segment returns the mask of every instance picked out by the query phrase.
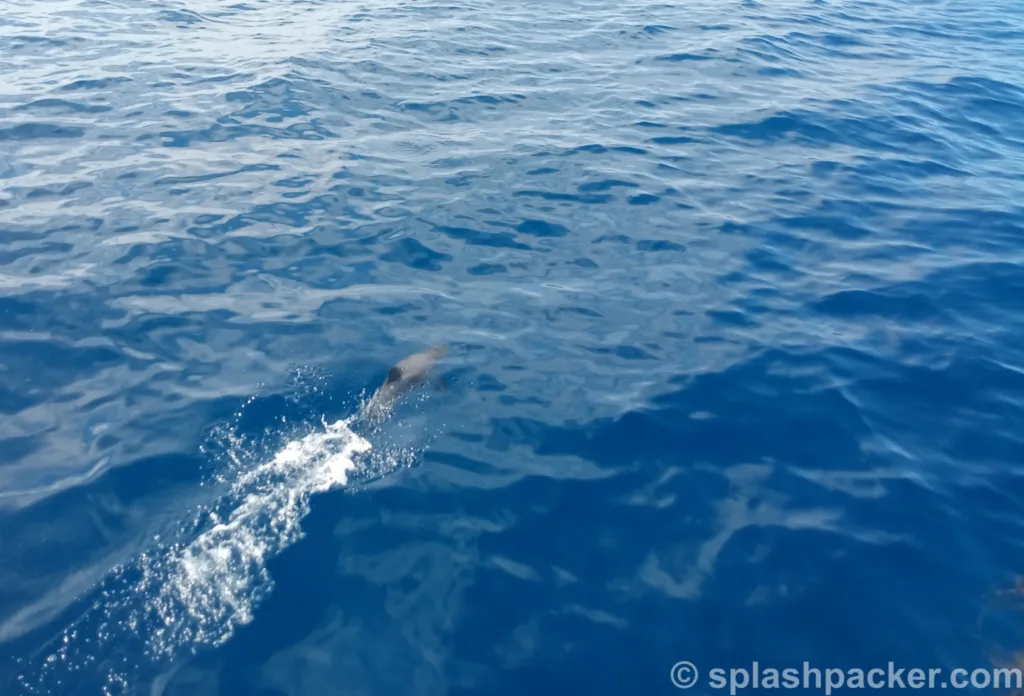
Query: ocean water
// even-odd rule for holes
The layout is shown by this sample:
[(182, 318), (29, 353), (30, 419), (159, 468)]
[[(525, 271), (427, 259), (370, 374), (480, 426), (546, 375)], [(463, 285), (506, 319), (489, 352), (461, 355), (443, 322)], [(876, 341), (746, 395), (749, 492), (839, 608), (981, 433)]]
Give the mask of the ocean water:
[[(1024, 7), (1018, 1), (700, 0), (680, 4), (635, 1), (6, 0), (0, 33), (0, 694), (196, 696), (451, 695), (728, 693), (711, 670), (789, 668), (967, 670), (983, 688), (987, 669), (1024, 664), (1024, 119)], [(433, 378), (375, 426), (358, 417), (361, 402), (400, 358), (441, 342), (452, 347)], [(790, 691), (823, 693), (812, 681)]]

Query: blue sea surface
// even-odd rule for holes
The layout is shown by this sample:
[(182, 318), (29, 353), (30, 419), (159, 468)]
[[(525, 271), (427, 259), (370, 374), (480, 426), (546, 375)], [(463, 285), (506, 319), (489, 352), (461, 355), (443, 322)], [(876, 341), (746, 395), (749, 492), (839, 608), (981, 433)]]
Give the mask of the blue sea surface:
[[(970, 693), (991, 692), (984, 670), (1024, 665), (1024, 4), (1014, 0), (699, 0), (695, 2), (424, 0), (8, 0), (0, 24), (0, 694), (229, 696), (620, 694), (727, 694), (713, 669), (885, 670), (939, 670), (943, 681), (915, 691), (938, 694), (956, 667), (975, 673)], [(401, 358), (440, 343), (451, 348), (434, 375), (378, 424), (359, 417), (362, 402)], [(827, 693), (812, 678), (797, 689), (750, 684), (745, 692)]]

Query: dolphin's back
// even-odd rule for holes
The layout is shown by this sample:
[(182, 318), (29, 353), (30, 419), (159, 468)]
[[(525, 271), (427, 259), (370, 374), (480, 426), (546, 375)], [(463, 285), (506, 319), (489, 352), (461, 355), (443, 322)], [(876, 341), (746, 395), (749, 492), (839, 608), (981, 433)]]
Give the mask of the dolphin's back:
[(436, 345), (422, 352), (411, 355), (403, 359), (390, 369), (384, 382), (371, 398), (366, 407), (366, 413), (380, 415), (389, 410), (392, 403), (402, 394), (425, 381), (434, 362), (448, 353), (448, 347), (444, 345)]
[(448, 350), (447, 346), (442, 345), (432, 347), (425, 351), (411, 355), (401, 361), (389, 371), (388, 382), (396, 381), (400, 379), (413, 379), (426, 373), (436, 360), (447, 354)]

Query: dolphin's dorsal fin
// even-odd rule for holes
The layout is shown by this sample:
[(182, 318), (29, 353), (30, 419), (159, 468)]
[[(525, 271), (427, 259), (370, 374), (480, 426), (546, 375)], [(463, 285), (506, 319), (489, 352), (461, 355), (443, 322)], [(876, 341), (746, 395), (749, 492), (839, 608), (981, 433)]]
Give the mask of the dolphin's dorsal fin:
[(397, 366), (390, 368), (390, 369), (385, 383), (391, 383), (396, 382), (401, 379), (402, 375), (402, 370)]

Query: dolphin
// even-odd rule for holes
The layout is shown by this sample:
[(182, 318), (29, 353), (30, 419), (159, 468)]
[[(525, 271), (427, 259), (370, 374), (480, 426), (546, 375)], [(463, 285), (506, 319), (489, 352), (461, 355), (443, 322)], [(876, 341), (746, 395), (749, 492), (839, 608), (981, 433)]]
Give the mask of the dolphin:
[(363, 414), (377, 421), (389, 413), (395, 401), (405, 393), (424, 383), (436, 361), (448, 354), (449, 350), (447, 345), (436, 345), (424, 351), (410, 355), (391, 367), (384, 382), (376, 391), (363, 408)]

